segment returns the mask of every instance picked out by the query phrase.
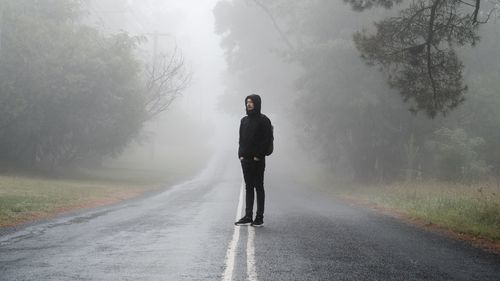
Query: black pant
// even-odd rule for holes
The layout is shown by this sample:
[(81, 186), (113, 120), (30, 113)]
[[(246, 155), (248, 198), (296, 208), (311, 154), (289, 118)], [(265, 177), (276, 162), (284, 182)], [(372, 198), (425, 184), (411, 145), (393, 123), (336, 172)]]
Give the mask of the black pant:
[(256, 161), (252, 159), (243, 159), (241, 161), (243, 173), (244, 178), (246, 187), (246, 204), (245, 215), (250, 217), (253, 215), (254, 195), (254, 187), (257, 195), (257, 208), (256, 215), (262, 217), (263, 217), (264, 211), (265, 194), (264, 187), (264, 182), (265, 160), (263, 159)]

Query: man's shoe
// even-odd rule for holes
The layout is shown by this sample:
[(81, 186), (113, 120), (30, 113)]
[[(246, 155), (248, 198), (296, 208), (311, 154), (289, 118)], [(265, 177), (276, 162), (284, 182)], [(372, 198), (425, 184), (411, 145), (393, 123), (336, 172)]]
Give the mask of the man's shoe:
[(258, 227), (262, 227), (264, 225), (263, 218), (264, 217), (256, 217), (254, 221), (252, 222), (251, 226)]
[(253, 223), (253, 221), (251, 217), (246, 216), (242, 218), (239, 221), (235, 222), (235, 225), (240, 226), (245, 225), (249, 225)]

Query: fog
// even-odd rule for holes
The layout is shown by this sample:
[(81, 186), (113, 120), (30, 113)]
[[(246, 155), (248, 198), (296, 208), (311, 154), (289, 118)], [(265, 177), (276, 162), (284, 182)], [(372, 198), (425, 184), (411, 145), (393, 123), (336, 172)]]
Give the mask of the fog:
[[(185, 166), (190, 166), (190, 161), (201, 162), (205, 165), (214, 154), (217, 147), (235, 146), (238, 121), (233, 120), (217, 107), (218, 100), (224, 90), (223, 77), (226, 66), (223, 51), (219, 45), (220, 38), (214, 32), (215, 21), (212, 11), (217, 1), (129, 1), (120, 17), (124, 17), (122, 22), (117, 22), (107, 11), (112, 8), (112, 1), (94, 1), (91, 5), (91, 13), (96, 15), (94, 22), (98, 27), (117, 32), (125, 30), (131, 34), (147, 37), (147, 41), (141, 48), (143, 55), (153, 57), (155, 52), (169, 54), (177, 49), (185, 59), (187, 70), (192, 74), (190, 85), (173, 103), (165, 112), (145, 126), (143, 133), (146, 137), (142, 143), (132, 143), (121, 157), (108, 159), (107, 165), (139, 163), (152, 162), (162, 164), (169, 162), (181, 163)], [(162, 169), (162, 167), (153, 165), (149, 168)], [(166, 158), (153, 160), (151, 154), (156, 158)], [(198, 162), (194, 167), (201, 168)], [(241, 102), (240, 107), (244, 110)]]
[[(396, 2), (316, 1), (228, 1), (220, 0), (158, 1), (89, 0), (82, 2), (68, 1), (30, 6), (29, 1), (5, 2), (2, 15), (1, 45), (4, 67), (2, 71), (2, 152), (6, 163), (49, 171), (100, 162), (109, 167), (122, 167), (199, 170), (216, 154), (223, 153), (236, 156), (239, 120), (245, 113), (243, 98), (250, 94), (260, 94), (263, 100), (262, 112), (271, 118), (275, 131), (275, 152), (269, 159), (283, 170), (299, 171), (303, 178), (327, 177), (327, 181), (389, 182), (399, 180), (433, 179), (475, 181), (500, 175), (498, 137), (497, 89), (498, 57), (496, 50), (499, 38), (496, 14), (487, 13), (494, 5), (485, 5), (475, 19), (466, 8), (456, 14), (465, 20), (436, 25), (440, 32), (425, 36), (415, 26), (427, 24), (428, 18), (411, 18), (414, 7)], [(480, 25), (470, 25), (465, 19), (476, 21)], [(407, 21), (424, 21), (411, 26)], [(432, 37), (434, 46), (427, 42)]]
[[(500, 203), (500, 0), (70, 0), (0, 0), (0, 264), (1, 280), (107, 280), (427, 280), (499, 280)], [(244, 100), (255, 93), (261, 97), (264, 117), (252, 110), (260, 99)], [(273, 131), (273, 153), (267, 140)]]
[[(279, 96), (274, 91), (293, 88), (294, 81), (278, 73), (268, 78), (274, 80), (266, 87), (253, 82), (256, 77), (249, 77), (245, 86), (240, 86), (236, 93), (227, 85), (232, 83), (231, 72), (226, 63), (225, 52), (221, 46), (221, 35), (215, 33), (214, 9), (218, 1), (194, 1), (131, 1), (120, 11), (113, 12), (113, 1), (90, 1), (90, 11), (93, 24), (109, 33), (125, 31), (133, 35), (146, 35), (147, 41), (140, 48), (144, 57), (153, 56), (155, 52), (169, 54), (176, 48), (182, 53), (192, 77), (190, 85), (161, 116), (146, 124), (142, 132), (144, 137), (142, 142), (132, 142), (119, 157), (108, 158), (105, 163), (108, 167), (139, 167), (162, 170), (168, 167), (175, 170), (178, 166), (199, 168), (217, 154), (231, 155), (237, 166), (238, 133), (239, 121), (245, 114), (244, 97), (250, 94), (260, 94), (263, 99), (263, 112), (271, 118), (275, 127), (276, 157), (272, 157), (275, 165), (288, 168), (289, 163), (299, 163), (298, 158), (304, 158), (303, 152), (296, 144), (293, 133), (288, 133), (291, 127), (287, 122), (285, 112), (292, 108), (293, 96), (287, 101), (280, 103)], [(263, 56), (268, 56), (273, 53), (272, 49), (265, 45), (262, 49)], [(262, 66), (265, 71), (273, 65)], [(259, 10), (252, 9), (251, 12), (259, 14)], [(156, 41), (154, 35), (158, 34)]]

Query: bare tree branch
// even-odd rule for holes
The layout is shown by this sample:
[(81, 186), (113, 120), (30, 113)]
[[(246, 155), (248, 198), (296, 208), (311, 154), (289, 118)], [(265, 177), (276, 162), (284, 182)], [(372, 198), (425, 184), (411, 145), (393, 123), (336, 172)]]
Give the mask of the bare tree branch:
[(184, 57), (181, 54), (176, 47), (170, 56), (162, 55), (154, 62), (150, 69), (146, 69), (145, 73), (146, 77), (146, 95), (145, 106), (147, 113), (147, 120), (151, 120), (163, 111), (167, 110), (172, 103), (189, 85), (191, 81), (191, 74), (186, 68)]
[(475, 8), (473, 14), (473, 23), (478, 23), (478, 20), (477, 19), (480, 8), (480, 0), (476, 0), (475, 4)]
[(289, 40), (287, 36), (280, 27), (277, 22), (275, 18), (269, 8), (261, 2), (257, 0), (253, 0), (253, 2), (261, 8), (267, 15), (271, 20), (273, 24), (274, 27), (279, 34), (284, 43), (286, 44), (288, 48), (292, 51), (296, 49), (293, 45)]
[(472, 7), (477, 7), (473, 4), (471, 4), (467, 2), (465, 2), (461, 0), (457, 1), (465, 5)]
[(496, 9), (497, 8), (494, 8), (490, 10), (486, 19), (483, 21), (476, 20), (477, 23), (480, 24), (484, 24), (488, 22), (490, 18), (494, 11), (495, 13)]

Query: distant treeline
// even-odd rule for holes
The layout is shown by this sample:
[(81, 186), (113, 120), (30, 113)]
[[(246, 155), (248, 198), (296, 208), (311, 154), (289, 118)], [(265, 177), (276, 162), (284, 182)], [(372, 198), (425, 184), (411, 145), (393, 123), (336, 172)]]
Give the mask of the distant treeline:
[[(274, 95), (277, 102), (268, 107), (295, 124), (295, 133), (306, 150), (317, 159), (329, 165), (334, 172), (358, 181), (381, 181), (399, 179), (435, 178), (458, 181), (473, 181), (500, 174), (500, 80), (500, 71), (497, 48), (500, 38), (494, 22), (479, 26), (480, 18), (474, 18), (475, 9), (457, 1), (420, 0), (412, 4), (398, 1), (343, 1), (236, 0), (219, 2), (214, 11), (217, 31), (222, 37), (222, 45), (226, 51), (231, 76), (225, 100), (240, 99), (244, 92), (258, 89), (269, 96)], [(358, 12), (378, 5), (393, 9)], [(369, 7), (358, 7), (367, 2)], [(374, 64), (380, 69), (367, 67)]]
[[(4, 164), (26, 168), (53, 170), (70, 165), (81, 160), (120, 153), (127, 144), (137, 136), (144, 123), (163, 110), (181, 87), (166, 83), (175, 89), (167, 99), (164, 88), (156, 86), (154, 82), (177, 78), (180, 74), (170, 72), (168, 77), (152, 77), (134, 51), (144, 39), (130, 36), (126, 33), (106, 34), (94, 27), (84, 24), (84, 15), (88, 15), (82, 0), (0, 0), (0, 159)], [(172, 63), (182, 66), (182, 60), (174, 59)]]

